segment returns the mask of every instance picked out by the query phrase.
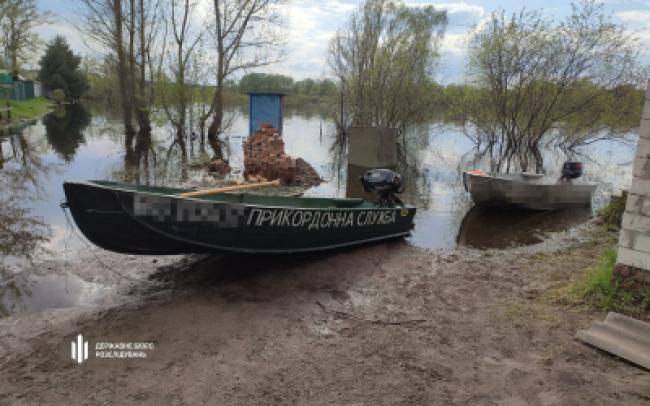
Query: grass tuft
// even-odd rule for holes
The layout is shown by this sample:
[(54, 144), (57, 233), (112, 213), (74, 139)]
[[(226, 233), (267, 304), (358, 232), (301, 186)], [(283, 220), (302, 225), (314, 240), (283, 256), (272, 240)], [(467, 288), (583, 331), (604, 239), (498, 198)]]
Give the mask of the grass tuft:
[(613, 270), (617, 260), (617, 252), (615, 247), (610, 247), (601, 257), (596, 265), (588, 270), (583, 277), (579, 278), (571, 287), (570, 291), (572, 295), (582, 299), (602, 311), (615, 311), (631, 315), (639, 315), (648, 316), (650, 312), (650, 288), (644, 287), (622, 287), (612, 278)]
[(612, 196), (610, 202), (604, 207), (598, 211), (598, 214), (601, 218), (605, 226), (608, 230), (616, 230), (620, 229), (626, 205), (627, 193), (623, 192), (622, 196)]

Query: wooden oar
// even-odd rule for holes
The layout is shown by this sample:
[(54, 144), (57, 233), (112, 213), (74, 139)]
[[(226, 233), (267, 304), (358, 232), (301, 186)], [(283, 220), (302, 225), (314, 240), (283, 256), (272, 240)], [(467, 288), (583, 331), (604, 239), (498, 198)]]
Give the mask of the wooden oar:
[(271, 181), (236, 185), (217, 188), (195, 191), (187, 192), (179, 194), (182, 197), (198, 197), (210, 195), (219, 193), (228, 192), (259, 187), (268, 186), (275, 186), (280, 185), (280, 181), (278, 180)]

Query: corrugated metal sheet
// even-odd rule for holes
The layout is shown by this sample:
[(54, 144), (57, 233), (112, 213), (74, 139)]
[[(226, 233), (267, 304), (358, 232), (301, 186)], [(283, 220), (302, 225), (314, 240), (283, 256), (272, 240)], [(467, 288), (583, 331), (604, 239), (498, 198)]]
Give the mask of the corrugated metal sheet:
[(576, 334), (576, 338), (586, 343), (618, 356), (638, 365), (650, 370), (650, 324), (623, 315), (618, 313), (610, 312), (607, 316), (604, 322), (594, 322), (588, 330), (581, 330)]

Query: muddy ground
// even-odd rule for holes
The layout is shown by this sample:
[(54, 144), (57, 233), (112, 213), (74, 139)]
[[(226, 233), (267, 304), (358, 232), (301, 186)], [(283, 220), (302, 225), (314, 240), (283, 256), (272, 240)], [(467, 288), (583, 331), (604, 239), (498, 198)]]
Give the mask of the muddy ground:
[[(553, 405), (648, 404), (650, 400), (650, 373), (574, 340), (575, 331), (604, 316), (586, 306), (555, 300), (557, 289), (595, 262), (611, 239), (591, 223), (532, 248), (486, 251), (463, 249), (433, 252), (416, 249), (404, 242), (386, 243), (327, 253), (295, 256), (253, 256), (231, 255), (167, 260), (167, 264), (155, 264), (144, 280), (124, 282), (128, 300), (87, 310), (52, 323), (41, 316), (0, 322), (0, 404), (19, 405), (48, 404), (248, 405), (265, 404), (366, 404)], [(145, 359), (96, 359), (92, 349), (97, 341), (152, 341), (156, 346)], [(80, 331), (90, 342), (90, 360), (78, 366), (70, 359), (70, 341)], [(121, 267), (136, 267), (151, 259), (140, 259)]]

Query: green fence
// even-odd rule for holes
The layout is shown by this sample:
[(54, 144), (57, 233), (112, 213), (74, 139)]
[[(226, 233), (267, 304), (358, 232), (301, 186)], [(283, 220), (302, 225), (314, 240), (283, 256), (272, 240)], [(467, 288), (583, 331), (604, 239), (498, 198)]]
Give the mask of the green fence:
[(34, 81), (17, 81), (12, 83), (4, 83), (0, 82), (0, 99), (5, 99), (9, 98), (13, 100), (16, 100), (20, 101), (32, 99), (35, 97), (34, 86)]

